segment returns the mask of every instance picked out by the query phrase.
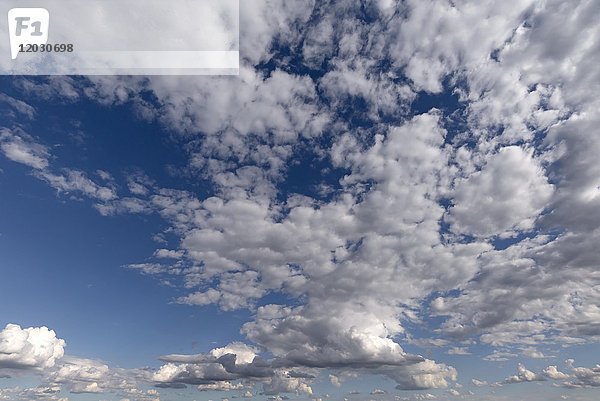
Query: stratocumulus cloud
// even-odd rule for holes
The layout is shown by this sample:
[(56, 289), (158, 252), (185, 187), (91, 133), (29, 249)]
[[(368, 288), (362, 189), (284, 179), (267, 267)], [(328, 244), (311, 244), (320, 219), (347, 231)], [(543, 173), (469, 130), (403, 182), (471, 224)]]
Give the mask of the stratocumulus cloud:
[[(156, 399), (154, 391), (178, 391), (191, 386), (202, 392), (223, 391), (249, 397), (293, 393), (317, 399), (323, 382), (340, 392), (357, 377), (374, 377), (381, 381), (364, 391), (374, 397), (396, 396), (392, 392), (429, 390), (410, 399), (469, 396), (467, 386), (474, 391), (533, 385), (579, 391), (600, 386), (600, 367), (578, 367), (551, 359), (570, 351), (570, 345), (591, 346), (600, 339), (600, 279), (598, 275), (600, 211), (599, 69), (600, 6), (594, 1), (402, 1), (294, 1), (254, 0), (241, 3), (241, 64), (239, 77), (56, 77), (10, 81), (16, 94), (0, 96), (8, 120), (0, 130), (0, 152), (9, 163), (16, 163), (63, 198), (82, 201), (108, 219), (158, 220), (162, 224), (156, 247), (134, 260), (121, 261), (127, 273), (174, 290), (170, 305), (203, 314), (216, 309), (226, 317), (247, 313), (245, 321), (235, 321), (240, 337), (187, 353), (177, 345), (150, 368), (124, 369), (93, 359), (64, 355), (64, 343), (45, 327), (24, 329), (10, 324), (0, 334), (0, 371), (35, 370), (45, 382), (40, 394), (116, 393), (126, 399)], [(171, 160), (151, 172), (132, 166), (144, 157), (134, 154), (114, 172), (104, 165), (86, 166), (79, 158), (64, 159), (54, 140), (26, 122), (39, 119), (45, 101), (126, 110), (140, 122), (161, 131), (161, 146), (176, 148), (185, 159), (176, 168)], [(502, 376), (460, 377), (461, 358), (492, 364), (506, 362)], [(34, 390), (6, 397), (40, 397)], [(24, 100), (35, 97), (35, 108)]]

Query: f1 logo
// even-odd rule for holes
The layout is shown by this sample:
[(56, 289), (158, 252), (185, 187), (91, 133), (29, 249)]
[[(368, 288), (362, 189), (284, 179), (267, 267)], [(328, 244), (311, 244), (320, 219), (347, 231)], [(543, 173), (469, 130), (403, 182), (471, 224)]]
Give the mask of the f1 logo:
[(44, 8), (14, 8), (9, 10), (8, 15), (8, 22), (12, 60), (16, 59), (18, 54), (22, 47), (28, 45), (39, 45), (46, 44), (48, 40), (49, 16), (48, 10)]

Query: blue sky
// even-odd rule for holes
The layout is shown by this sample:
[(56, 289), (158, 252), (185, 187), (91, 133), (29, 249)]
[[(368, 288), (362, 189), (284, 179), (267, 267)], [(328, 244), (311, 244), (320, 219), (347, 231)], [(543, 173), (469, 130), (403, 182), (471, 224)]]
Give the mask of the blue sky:
[(598, 128), (599, 32), (596, 21), (600, 8), (592, 2), (569, 3), (569, 21), (563, 21), (565, 2), (522, 0), (508, 7), (497, 2), (404, 1), (280, 2), (254, 0), (241, 5), (240, 76), (180, 76), (0, 77), (0, 400), (197, 401), (234, 399), (293, 400), (594, 400), (599, 386), (600, 292), (597, 245), (600, 234), (600, 176)]

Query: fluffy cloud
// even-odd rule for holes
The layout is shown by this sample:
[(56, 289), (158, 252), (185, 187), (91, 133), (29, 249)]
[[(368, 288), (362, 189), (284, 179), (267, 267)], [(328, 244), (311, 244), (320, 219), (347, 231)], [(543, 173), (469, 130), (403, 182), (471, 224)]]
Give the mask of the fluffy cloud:
[(403, 3), (404, 12), (395, 15), (396, 24), (388, 24), (394, 31), (395, 35), (390, 38), (391, 44), (390, 54), (397, 65), (402, 66), (407, 77), (420, 89), (438, 93), (443, 89), (442, 82), (445, 77), (453, 72), (476, 67), (480, 63), (486, 60), (492, 52), (510, 38), (513, 29), (521, 23), (529, 7), (534, 3), (530, 0), (518, 1), (509, 6), (492, 1), (483, 1), (475, 5), (464, 1), (458, 2), (436, 1), (422, 2), (416, 0)]
[(555, 376), (557, 380), (562, 380), (569, 379), (563, 382), (563, 386), (570, 388), (592, 388), (600, 386), (600, 365), (597, 365), (591, 368), (581, 367), (574, 367), (574, 359), (569, 359), (564, 362), (571, 371), (570, 376), (556, 370), (554, 366), (550, 366), (543, 371), (549, 376), (547, 377)]
[(236, 357), (236, 363), (247, 364), (252, 363), (257, 355), (258, 350), (243, 343), (235, 342), (227, 346), (213, 349), (210, 353), (213, 357), (218, 358), (228, 354), (234, 354)]
[(271, 366), (257, 355), (258, 350), (243, 343), (233, 343), (225, 347), (216, 348), (205, 354), (191, 355), (167, 355), (160, 358), (167, 363), (152, 375), (152, 380), (159, 383), (168, 384), (174, 383), (189, 384), (211, 384), (245, 378), (260, 378), (272, 376), (273, 372)]
[(553, 380), (565, 380), (571, 377), (571, 376), (562, 372), (560, 372), (556, 366), (549, 366), (543, 370), (543, 374), (549, 378)]
[(537, 374), (527, 369), (522, 364), (518, 364), (518, 374), (509, 377), (504, 380), (503, 383), (518, 383), (525, 382), (542, 381), (546, 380), (543, 375)]
[(572, 368), (572, 370), (575, 380), (565, 383), (565, 386), (575, 388), (600, 387), (600, 365), (597, 365), (591, 368), (579, 367)]
[(273, 395), (281, 393), (305, 393), (309, 395), (313, 395), (313, 390), (307, 382), (307, 380), (302, 378), (290, 377), (289, 373), (285, 371), (279, 371), (263, 386), (264, 393), (267, 395)]
[(572, 388), (592, 388), (600, 386), (600, 364), (591, 368), (583, 367), (577, 367), (573, 366), (574, 360), (570, 359), (565, 362), (569, 370), (570, 368), (570, 374), (559, 371), (557, 366), (552, 365), (543, 369), (541, 373), (535, 373), (526, 369), (523, 365), (518, 364), (518, 374), (507, 378), (501, 383), (517, 383), (537, 381), (551, 380), (559, 382), (563, 387)]
[(411, 365), (388, 371), (387, 375), (398, 382), (397, 389), (404, 390), (421, 390), (441, 388), (447, 388), (450, 381), (457, 381), (458, 372), (452, 367), (437, 363), (431, 360), (425, 360), (415, 365)]
[[(380, 320), (367, 309), (360, 313), (352, 313), (350, 304), (347, 308), (333, 310), (325, 306), (321, 308), (311, 307), (288, 308), (275, 305), (268, 305), (258, 309), (256, 321), (248, 323), (243, 327), (243, 332), (252, 340), (264, 345), (277, 357), (282, 359), (280, 363), (294, 365), (318, 367), (344, 367), (348, 366), (363, 367), (387, 365), (398, 365), (419, 362), (422, 358), (406, 354), (398, 344), (388, 338), (389, 333), (384, 321)], [(391, 325), (395, 322), (388, 318)], [(330, 313), (324, 313), (326, 309)]]
[[(183, 293), (176, 301), (188, 305), (217, 304), (223, 311), (247, 308), (256, 313), (242, 328), (243, 335), (274, 356), (267, 362), (257, 357), (258, 350), (239, 343), (196, 356), (168, 355), (151, 380), (160, 386), (198, 385), (206, 389), (236, 387), (248, 377), (261, 382), (267, 395), (282, 391), (310, 392), (309, 379), (290, 374), (295, 369), (338, 369), (383, 374), (396, 381), (400, 389), (445, 388), (458, 374), (453, 368), (403, 351), (414, 322), (442, 337), (454, 355), (467, 353), (451, 341), (469, 339), (498, 348), (485, 359), (499, 361), (518, 355), (543, 356), (533, 346), (543, 341), (584, 342), (600, 337), (598, 277), (600, 142), (597, 133), (597, 46), (599, 5), (590, 1), (558, 2), (437, 1), (391, 2), (278, 2), (272, 1), (242, 2), (242, 31), (247, 43), (239, 77), (159, 78), (148, 79), (96, 77), (82, 83), (69, 78), (51, 78), (45, 83), (19, 80), (21, 90), (47, 98), (92, 99), (102, 104), (129, 105), (143, 118), (163, 124), (183, 142), (189, 159), (186, 174), (212, 183), (211, 195), (201, 198), (190, 192), (163, 188), (141, 173), (127, 178), (128, 197), (120, 196), (111, 184), (99, 185), (78, 170), (51, 171), (48, 150), (22, 131), (3, 129), (0, 148), (9, 159), (29, 166), (55, 189), (95, 199), (102, 214), (157, 212), (180, 240), (177, 250), (158, 249), (152, 261), (127, 266), (143, 273), (180, 279)], [(321, 193), (289, 194), (284, 190), (290, 167), (308, 157), (325, 165), (323, 179), (312, 184), (328, 190)], [(571, 386), (594, 386), (597, 368), (577, 368), (569, 375), (552, 366), (537, 375), (521, 365), (507, 383), (545, 380), (570, 380)], [(435, 93), (452, 92), (460, 99), (456, 110), (433, 110), (420, 114), (410, 110)], [(277, 292), (294, 300), (288, 304), (256, 305), (261, 298)], [(151, 105), (139, 94), (150, 90), (157, 99)], [(93, 383), (82, 379), (81, 389), (95, 390)], [(441, 327), (435, 327), (431, 317), (441, 317)]]
[(107, 384), (111, 371), (107, 365), (96, 361), (86, 359), (74, 358), (69, 357), (63, 362), (51, 376), (51, 380), (56, 383), (67, 384), (71, 393), (101, 393), (106, 390)]
[(64, 353), (65, 341), (56, 337), (55, 332), (45, 327), (34, 327), (22, 329), (19, 325), (9, 324), (0, 332), (0, 369), (36, 369), (40, 370), (53, 367), (59, 359), (63, 357)]
[(254, 65), (269, 60), (273, 55), (272, 45), (274, 40), (279, 40), (284, 43), (288, 42), (293, 43), (299, 36), (298, 28), (306, 24), (314, 10), (315, 0), (303, 0), (292, 3), (273, 0), (260, 0), (252, 3), (240, 2), (240, 37), (248, 38), (243, 45), (242, 58)]
[(331, 384), (335, 387), (337, 388), (341, 387), (342, 384), (338, 376), (334, 375), (329, 375), (329, 379)]
[[(305, 370), (306, 366), (320, 368), (328, 367), (342, 370), (357, 369), (390, 377), (398, 383), (397, 389), (410, 390), (448, 387), (448, 380), (455, 381), (457, 377), (456, 369), (419, 357), (403, 354), (402, 359), (382, 358), (378, 361), (370, 359), (362, 360), (343, 360), (344, 356), (335, 359), (329, 355), (325, 355), (320, 361), (305, 359), (300, 359), (297, 354), (286, 354), (284, 358), (276, 358), (270, 361), (263, 360), (255, 354), (255, 350), (241, 343), (234, 343), (226, 347), (214, 349), (207, 354), (191, 355), (168, 355), (161, 358), (166, 363), (148, 378), (159, 387), (168, 387), (177, 388), (183, 385), (197, 385), (200, 390), (233, 389), (243, 389), (238, 380), (242, 379), (247, 383), (262, 383), (263, 393), (267, 395), (290, 392), (301, 392), (312, 394), (310, 383), (316, 376)], [(337, 378), (332, 383), (340, 383), (336, 376), (331, 376)]]
[(95, 360), (72, 357), (64, 354), (65, 340), (57, 338), (54, 331), (44, 327), (23, 328), (14, 324), (8, 324), (0, 333), (0, 378), (30, 372), (34, 372), (42, 382), (39, 386), (30, 388), (1, 389), (0, 394), (0, 399), (39, 400), (65, 401), (67, 398), (60, 397), (66, 392), (73, 394), (89, 393), (96, 394), (115, 392), (139, 401), (158, 401), (158, 394), (154, 392), (144, 392), (138, 388), (142, 383), (148, 383), (148, 373), (142, 369), (126, 369), (112, 368), (104, 363)]
[[(37, 388), (46, 388), (53, 389), (53, 393), (66, 394), (97, 394), (97, 395), (110, 393), (117, 394), (123, 397), (138, 401), (159, 401), (159, 392), (153, 389), (148, 391), (141, 390), (140, 387), (149, 383), (148, 373), (147, 369), (126, 369), (111, 367), (100, 361), (69, 356), (64, 356), (54, 367), (46, 369), (42, 375), (43, 385)], [(44, 395), (32, 399), (47, 399)]]
[[(242, 343), (233, 343), (225, 347), (216, 348), (205, 354), (193, 355), (172, 355), (162, 356), (162, 360), (168, 362), (160, 367), (149, 379), (159, 387), (171, 387), (176, 388), (187, 385), (197, 385), (199, 390), (203, 391), (208, 390), (218, 391), (241, 390), (249, 385), (262, 384), (263, 394), (272, 395), (289, 392), (300, 392), (312, 394), (312, 389), (309, 384), (310, 379), (314, 379), (312, 375), (275, 366), (274, 362), (263, 360), (256, 354), (257, 350)], [(243, 380), (245, 384), (240, 383), (239, 380)]]
[(457, 183), (453, 199), (454, 206), (450, 209), (447, 220), (451, 225), (452, 230), (458, 233), (482, 236), (500, 235), (509, 230), (527, 231), (534, 227), (535, 219), (541, 212), (549, 201), (554, 188), (548, 182), (543, 170), (532, 157), (533, 150), (527, 151), (518, 146), (503, 147), (498, 153), (490, 157), (480, 171)]

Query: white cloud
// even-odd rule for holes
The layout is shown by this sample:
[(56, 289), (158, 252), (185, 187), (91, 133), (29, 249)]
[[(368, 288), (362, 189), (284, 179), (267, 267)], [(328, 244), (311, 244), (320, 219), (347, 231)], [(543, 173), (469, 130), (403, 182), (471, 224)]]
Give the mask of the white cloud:
[(247, 38), (241, 46), (243, 47), (242, 57), (254, 65), (259, 62), (268, 60), (272, 54), (271, 45), (274, 39), (280, 39), (284, 44), (288, 42), (293, 43), (298, 37), (297, 27), (305, 24), (312, 14), (315, 0), (304, 0), (291, 3), (272, 0), (260, 0), (252, 3), (240, 2), (240, 37)]
[[(365, 367), (371, 366), (375, 367), (388, 364), (397, 365), (417, 362), (422, 359), (406, 354), (399, 345), (387, 337), (389, 333), (384, 320), (380, 320), (370, 309), (364, 308), (362, 312), (358, 311), (359, 305), (331, 305), (326, 305), (292, 308), (270, 305), (260, 307), (257, 311), (256, 321), (245, 324), (242, 331), (252, 340), (267, 347), (276, 356), (294, 365), (320, 367), (342, 367), (346, 366)], [(389, 315), (390, 330), (396, 324)], [(380, 317), (393, 310), (379, 312)], [(373, 310), (377, 306), (373, 304)]]
[(501, 383), (518, 383), (527, 382), (544, 381), (548, 379), (559, 382), (563, 387), (572, 388), (592, 388), (600, 386), (600, 364), (590, 368), (573, 366), (574, 360), (570, 359), (565, 362), (567, 366), (571, 371), (571, 375), (558, 370), (557, 366), (552, 365), (545, 368), (539, 374), (528, 370), (521, 364), (518, 365), (518, 374), (507, 378)]
[(452, 347), (446, 352), (450, 355), (470, 355), (472, 354), (467, 347)]
[(4, 93), (0, 93), (0, 102), (8, 104), (9, 106), (20, 114), (30, 119), (34, 118), (36, 114), (35, 108), (25, 102), (21, 100), (16, 99)]
[(46, 147), (38, 143), (29, 135), (19, 128), (12, 130), (5, 128), (0, 128), (0, 149), (5, 157), (15, 162), (23, 164), (38, 170), (44, 170), (48, 165), (49, 154)]
[(247, 364), (251, 364), (256, 356), (257, 356), (258, 350), (245, 344), (239, 342), (235, 342), (224, 347), (212, 349), (209, 353), (216, 358), (220, 357), (227, 354), (232, 354), (236, 355), (236, 363)]
[[(340, 153), (339, 164), (345, 163), (356, 172), (345, 178), (344, 185), (359, 190), (362, 181), (376, 179), (382, 183), (362, 200), (347, 196), (319, 208), (303, 204), (293, 207), (281, 223), (276, 223), (269, 204), (261, 199), (253, 200), (236, 197), (226, 200), (215, 197), (200, 201), (181, 191), (158, 190), (149, 196), (149, 202), (185, 236), (182, 244), (187, 254), (205, 266), (202, 274), (181, 271), (187, 280), (207, 280), (218, 276), (218, 286), (182, 297), (179, 302), (198, 304), (217, 302), (224, 310), (246, 307), (269, 291), (282, 289), (296, 295), (308, 293), (311, 301), (304, 307), (286, 310), (289, 316), (260, 319), (244, 328), (249, 338), (266, 347), (279, 358), (295, 365), (373, 367), (421, 362), (423, 358), (406, 354), (391, 336), (404, 332), (396, 317), (399, 311), (394, 301), (372, 300), (369, 294), (376, 289), (394, 298), (399, 289), (387, 280), (376, 280), (365, 288), (361, 270), (376, 259), (381, 268), (392, 272), (398, 260), (393, 250), (397, 245), (411, 253), (412, 242), (403, 244), (403, 234), (415, 230), (426, 243), (425, 248), (435, 247), (434, 253), (460, 269), (446, 271), (447, 277), (440, 278), (450, 290), (453, 283), (470, 276), (474, 264), (458, 262), (462, 254), (469, 255), (468, 247), (457, 247), (458, 260), (454, 263), (452, 252), (439, 244), (437, 220), (442, 216), (442, 209), (428, 197), (437, 192), (438, 180), (432, 180), (427, 172), (443, 169), (443, 130), (438, 126), (439, 116), (427, 114), (416, 118), (405, 125), (393, 128), (364, 155), (355, 145), (340, 143), (334, 151)], [(453, 377), (452, 370), (437, 366), (437, 373), (408, 373), (408, 381), (396, 378), (403, 386), (422, 388), (446, 386), (445, 377)], [(386, 192), (410, 204), (397, 218), (407, 221), (399, 230), (385, 221), (370, 221), (369, 209), (374, 207), (392, 212), (396, 206), (384, 200)], [(98, 197), (96, 186), (77, 173), (73, 180), (46, 174), (55, 187), (78, 191)], [(175, 382), (185, 375), (207, 379), (220, 372), (183, 366), (176, 366), (169, 381)], [(428, 291), (409, 284), (422, 278), (412, 276), (408, 269), (402, 273), (406, 281), (406, 292), (402, 293), (402, 302), (409, 302), (412, 297), (425, 295)], [(151, 274), (167, 272), (161, 264), (146, 263), (129, 266)], [(323, 334), (314, 329), (316, 323), (336, 335), (315, 350), (313, 344), (323, 343)], [(421, 188), (413, 194), (407, 194), (398, 186), (410, 182)], [(338, 283), (334, 272), (340, 269), (348, 270), (348, 282)], [(341, 319), (322, 322), (323, 310), (334, 311)], [(298, 343), (299, 336), (306, 345), (305, 351), (287, 352)], [(419, 175), (411, 176), (403, 163), (421, 168)], [(277, 337), (264, 329), (274, 324), (281, 326)], [(306, 324), (292, 329), (289, 323), (299, 318)], [(353, 249), (346, 244), (348, 240), (363, 244)], [(259, 270), (237, 271), (243, 264)], [(231, 379), (231, 372), (221, 372), (220, 379)], [(387, 244), (384, 253), (378, 244), (383, 238)], [(331, 260), (331, 251), (336, 251), (337, 262)], [(330, 290), (337, 288), (338, 294), (332, 298)], [(381, 162), (388, 166), (382, 169), (376, 166)], [(361, 303), (348, 303), (349, 297)], [(425, 211), (420, 210), (422, 203), (426, 205)], [(110, 193), (104, 200), (112, 200)]]
[(534, 227), (535, 220), (549, 201), (552, 194), (553, 188), (545, 176), (544, 171), (532, 157), (533, 150), (524, 150), (520, 146), (503, 147), (498, 153), (488, 158), (487, 162), (480, 172), (476, 172), (465, 179), (457, 182), (453, 201), (454, 205), (450, 210), (446, 219), (451, 225), (451, 229), (458, 233), (480, 236), (489, 236), (502, 234), (509, 230), (527, 231)]
[(180, 259), (184, 257), (185, 256), (184, 252), (180, 250), (158, 249), (157, 249), (154, 254), (155, 257), (163, 259)]
[(65, 356), (61, 363), (47, 373), (46, 380), (50, 383), (58, 384), (66, 390), (73, 394), (101, 394), (111, 392), (115, 392), (142, 401), (155, 401), (156, 394), (144, 392), (138, 388), (143, 379), (144, 371), (132, 369), (129, 370), (110, 367), (106, 364), (100, 361), (89, 359)]
[[(379, 120), (379, 114), (392, 115), (398, 115), (406, 112), (410, 103), (416, 96), (408, 85), (401, 85), (394, 81), (395, 75), (378, 72), (376, 59), (363, 59), (345, 60), (336, 60), (335, 67), (320, 79), (319, 84), (323, 89), (331, 105), (339, 107), (353, 99), (361, 99), (365, 101), (369, 118), (375, 121)], [(355, 110), (355, 119), (361, 111)]]
[(115, 190), (110, 187), (102, 186), (89, 179), (84, 172), (65, 168), (62, 174), (56, 174), (46, 171), (41, 171), (36, 174), (39, 178), (45, 181), (59, 192), (61, 192), (81, 194), (100, 201), (109, 201), (114, 200), (117, 196)]
[(285, 371), (277, 371), (266, 384), (265, 382), (263, 389), (265, 395), (275, 395), (281, 393), (305, 393), (309, 395), (313, 395), (313, 391), (310, 385), (308, 384), (306, 379), (289, 377)]
[(168, 386), (182, 384), (205, 385), (219, 385), (223, 382), (232, 382), (238, 379), (251, 380), (261, 378), (269, 378), (275, 374), (271, 364), (257, 356), (258, 350), (243, 343), (236, 342), (223, 347), (216, 348), (205, 354), (191, 355), (167, 355), (160, 358), (166, 363), (150, 376), (152, 381)]
[[(165, 363), (149, 378), (160, 387), (172, 387), (177, 388), (181, 385), (189, 384), (198, 385), (198, 389), (217, 391), (239, 390), (261, 383), (265, 395), (275, 395), (288, 392), (303, 392), (312, 395), (312, 389), (308, 383), (315, 377), (309, 374), (275, 366), (273, 362), (263, 360), (256, 355), (256, 349), (242, 343), (233, 343), (224, 347), (216, 348), (205, 354), (193, 355), (168, 355), (161, 358)], [(237, 382), (237, 380), (243, 380), (244, 384)]]
[(534, 347), (525, 347), (523, 348), (522, 349), (522, 355), (523, 355), (530, 358), (537, 359), (541, 359), (546, 358), (546, 357), (543, 352), (542, 352), (538, 350)]
[(483, 360), (489, 361), (500, 362), (507, 361), (518, 356), (515, 354), (510, 352), (495, 350), (492, 353), (487, 355), (483, 357)]
[(164, 265), (153, 263), (140, 263), (136, 264), (130, 264), (126, 266), (127, 268), (137, 270), (143, 273), (148, 275), (165, 273), (169, 271), (169, 267)]
[(396, 14), (394, 24), (388, 24), (394, 30), (388, 34), (391, 45), (390, 53), (396, 64), (405, 68), (404, 72), (417, 88), (433, 92), (441, 92), (444, 77), (454, 72), (476, 67), (487, 59), (494, 49), (500, 46), (509, 39), (513, 30), (521, 23), (528, 8), (533, 2), (529, 0), (513, 2), (510, 6), (492, 1), (481, 1), (476, 5), (464, 2), (453, 3), (442, 1), (422, 2), (415, 0), (406, 3), (406, 12)]
[(573, 367), (572, 372), (574, 380), (564, 383), (565, 386), (573, 388), (589, 388), (600, 387), (600, 365), (597, 365), (591, 368), (579, 367)]
[(447, 388), (450, 381), (456, 381), (458, 373), (453, 367), (437, 363), (431, 360), (425, 360), (417, 364), (399, 368), (388, 372), (388, 376), (395, 380), (398, 384), (395, 388), (403, 390), (421, 390), (443, 388)]
[(91, 393), (97, 394), (111, 392), (126, 394), (139, 401), (158, 401), (158, 394), (152, 391), (145, 393), (138, 388), (139, 384), (147, 382), (147, 372), (142, 369), (126, 369), (112, 368), (104, 363), (95, 360), (72, 357), (64, 354), (65, 341), (56, 337), (55, 332), (45, 327), (22, 328), (14, 324), (8, 324), (0, 333), (0, 378), (6, 374), (18, 376), (28, 372), (34, 373), (41, 381), (40, 386), (22, 389), (17, 388), (12, 391), (0, 391), (0, 399), (40, 400), (64, 401), (68, 399), (61, 396), (67, 391), (72, 394)]
[(560, 372), (556, 366), (549, 366), (543, 370), (543, 374), (547, 376), (549, 378), (553, 380), (565, 380), (571, 377), (571, 376), (562, 372)]
[(17, 388), (0, 389), (0, 400), (12, 400), (35, 401), (40, 400), (63, 401), (68, 401), (68, 398), (60, 396), (60, 386), (54, 385), (42, 385), (44, 384), (35, 387), (23, 388), (15, 387)]
[(414, 399), (417, 400), (434, 400), (438, 398), (434, 395), (430, 393), (425, 393), (423, 394), (418, 394), (414, 396)]
[(55, 332), (45, 327), (38, 327), (22, 328), (18, 325), (12, 324), (8, 324), (0, 333), (0, 369), (45, 369), (53, 367), (64, 354), (65, 341), (56, 337)]
[(525, 368), (525, 366), (519, 363), (518, 368), (518, 374), (509, 377), (504, 380), (503, 383), (518, 383), (525, 382), (542, 381), (546, 380), (544, 376), (533, 372)]
[[(110, 179), (107, 186), (100, 185), (88, 178), (86, 173), (75, 169), (65, 168), (59, 173), (54, 173), (50, 168), (51, 155), (47, 147), (35, 141), (35, 139), (20, 128), (10, 130), (6, 128), (0, 128), (0, 150), (9, 160), (29, 166), (33, 169), (33, 175), (46, 182), (59, 192), (81, 195), (104, 202), (108, 202), (117, 198), (116, 190)], [(102, 171), (101, 178), (106, 172)]]
[(472, 379), (471, 380), (472, 384), (476, 386), (477, 387), (481, 387), (486, 386), (488, 385), (487, 381), (483, 380), (479, 380), (479, 379), (474, 378)]

